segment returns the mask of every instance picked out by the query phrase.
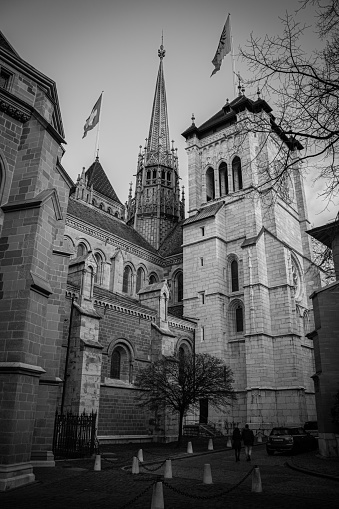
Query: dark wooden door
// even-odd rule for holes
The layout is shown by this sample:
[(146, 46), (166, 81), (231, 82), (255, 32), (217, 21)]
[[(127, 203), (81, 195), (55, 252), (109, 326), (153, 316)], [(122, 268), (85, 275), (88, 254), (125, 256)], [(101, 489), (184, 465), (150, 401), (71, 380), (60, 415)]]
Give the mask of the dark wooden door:
[(199, 402), (200, 404), (200, 410), (199, 419), (199, 423), (203, 424), (207, 424), (208, 422), (208, 399), (206, 398), (202, 399), (201, 398)]

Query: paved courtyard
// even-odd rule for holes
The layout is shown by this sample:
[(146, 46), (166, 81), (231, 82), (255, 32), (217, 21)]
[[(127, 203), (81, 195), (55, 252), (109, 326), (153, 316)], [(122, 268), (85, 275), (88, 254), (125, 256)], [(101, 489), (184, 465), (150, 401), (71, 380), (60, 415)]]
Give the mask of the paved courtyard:
[[(77, 509), (108, 508), (121, 509), (129, 507), (139, 509), (151, 509), (152, 489), (155, 481), (163, 481), (164, 509), (196, 509), (271, 508), (278, 509), (287, 508), (324, 509), (337, 507), (339, 495), (339, 465), (337, 461), (316, 460), (314, 452), (293, 457), (276, 455), (272, 457), (267, 456), (263, 444), (254, 448), (252, 463), (246, 462), (243, 451), (240, 463), (235, 463), (232, 450), (222, 450), (211, 453), (194, 451), (194, 456), (172, 450), (148, 448), (143, 449), (144, 462), (140, 467), (140, 474), (131, 474), (132, 458), (138, 450), (134, 444), (127, 448), (113, 448), (102, 453), (102, 470), (97, 472), (93, 470), (94, 460), (86, 460), (58, 462), (55, 469), (35, 469), (36, 483), (0, 495), (0, 509), (62, 509), (66, 508)], [(258, 465), (261, 477), (262, 493), (252, 493), (252, 467)], [(163, 480), (164, 462), (167, 456), (172, 456), (172, 479)], [(314, 471), (326, 474), (326, 469), (333, 475), (337, 474), (338, 480), (311, 475), (305, 472), (307, 465)], [(204, 464), (210, 464), (213, 484), (203, 484)], [(286, 463), (299, 468), (305, 471), (296, 471), (287, 467)]]

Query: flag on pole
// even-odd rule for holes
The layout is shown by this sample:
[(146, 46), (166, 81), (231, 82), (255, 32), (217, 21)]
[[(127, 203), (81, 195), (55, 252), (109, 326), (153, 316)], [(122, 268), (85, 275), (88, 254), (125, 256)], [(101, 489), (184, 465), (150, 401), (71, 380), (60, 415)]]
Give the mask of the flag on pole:
[(230, 15), (229, 13), (223, 29), (218, 46), (216, 53), (212, 62), (215, 67), (211, 75), (212, 77), (216, 72), (220, 70), (221, 64), (223, 59), (227, 54), (231, 52), (231, 40), (230, 19)]
[(84, 126), (84, 133), (82, 138), (84, 138), (87, 134), (87, 132), (91, 130), (98, 124), (100, 115), (101, 103), (102, 97), (102, 93), (93, 108), (89, 117), (88, 117)]

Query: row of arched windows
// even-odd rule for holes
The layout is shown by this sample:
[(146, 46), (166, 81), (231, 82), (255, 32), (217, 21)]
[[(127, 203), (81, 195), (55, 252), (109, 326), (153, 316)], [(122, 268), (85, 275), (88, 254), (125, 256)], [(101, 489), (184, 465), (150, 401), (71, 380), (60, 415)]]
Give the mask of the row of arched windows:
[[(157, 175), (157, 171), (158, 170), (155, 169), (151, 170), (147, 170), (146, 175), (146, 184), (151, 184), (156, 183)], [(167, 185), (170, 186), (171, 184), (171, 172), (169, 171), (162, 170), (161, 173), (161, 179), (162, 183)]]
[(130, 265), (126, 265), (124, 269), (123, 276), (123, 292), (132, 295), (134, 292), (134, 280), (136, 279), (135, 290), (135, 293), (138, 293), (142, 287), (146, 284), (153, 284), (159, 281), (159, 278), (157, 274), (153, 273), (150, 274), (146, 283), (146, 273), (143, 267), (138, 267), (136, 274), (136, 278), (135, 277), (133, 269)]
[[(232, 189), (234, 192), (243, 189), (242, 169), (241, 165), (241, 161), (239, 157), (235, 156), (232, 161)], [(219, 192), (220, 196), (224, 196), (229, 194), (229, 189), (228, 170), (226, 162), (221, 162), (218, 169), (219, 177)], [(215, 181), (215, 172), (213, 168), (209, 167), (206, 172), (206, 200), (210, 201), (216, 198)]]
[[(120, 380), (129, 383), (133, 383), (133, 363), (134, 357), (132, 348), (126, 340), (122, 339), (117, 341), (109, 357), (109, 376), (111, 379)], [(181, 340), (181, 344), (177, 351), (177, 356), (179, 361), (187, 355), (192, 354), (192, 346), (189, 340)]]

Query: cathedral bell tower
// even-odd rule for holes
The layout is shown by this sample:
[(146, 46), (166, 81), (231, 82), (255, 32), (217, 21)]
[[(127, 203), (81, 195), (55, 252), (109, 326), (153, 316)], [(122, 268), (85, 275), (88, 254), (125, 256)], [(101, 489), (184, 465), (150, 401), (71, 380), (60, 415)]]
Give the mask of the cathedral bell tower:
[(127, 205), (127, 223), (132, 226), (153, 246), (158, 250), (167, 235), (178, 222), (184, 218), (184, 208), (183, 201), (180, 201), (180, 194), (178, 164), (177, 149), (170, 145), (168, 123), (166, 94), (163, 67), (163, 59), (166, 54), (162, 43), (158, 52), (160, 62), (156, 85), (149, 132), (144, 149), (140, 145), (140, 152), (138, 156), (135, 197), (130, 193)]

